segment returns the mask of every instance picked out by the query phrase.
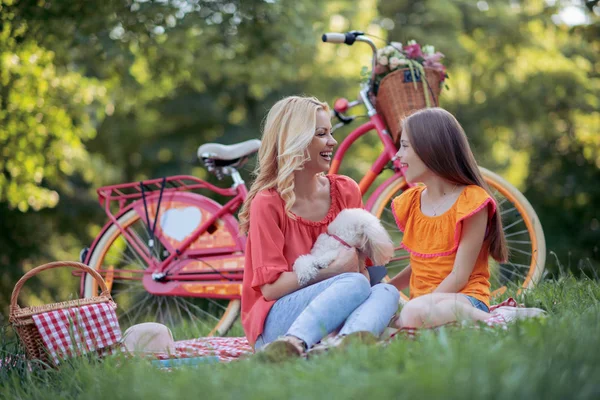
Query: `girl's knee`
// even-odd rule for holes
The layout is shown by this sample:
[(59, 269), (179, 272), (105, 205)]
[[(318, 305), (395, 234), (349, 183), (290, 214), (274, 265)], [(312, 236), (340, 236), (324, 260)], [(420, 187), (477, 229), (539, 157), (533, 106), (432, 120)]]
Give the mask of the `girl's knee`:
[(396, 304), (399, 304), (400, 294), (398, 290), (395, 286), (389, 284), (383, 283), (379, 283), (371, 288), (372, 293), (380, 294)]
[(423, 316), (427, 308), (417, 303), (409, 302), (401, 309), (400, 315), (398, 319), (397, 324), (399, 328), (406, 327), (418, 327), (422, 325), (423, 321)]

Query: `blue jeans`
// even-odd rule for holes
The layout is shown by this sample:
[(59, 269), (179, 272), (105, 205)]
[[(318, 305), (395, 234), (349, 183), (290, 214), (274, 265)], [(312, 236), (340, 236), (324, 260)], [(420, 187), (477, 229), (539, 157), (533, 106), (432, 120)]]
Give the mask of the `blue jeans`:
[(340, 334), (347, 334), (359, 331), (369, 331), (377, 336), (381, 334), (398, 308), (399, 292), (394, 286), (382, 283), (372, 287), (366, 277), (358, 273), (344, 273), (286, 295), (275, 302), (266, 319), (263, 332), (258, 338), (255, 345), (255, 351), (281, 336), (290, 335), (300, 338), (310, 348), (325, 336), (342, 326)]
[(487, 313), (489, 313), (489, 309), (486, 304), (479, 300), (474, 297), (467, 295), (465, 295), (467, 298), (475, 308), (476, 308)]

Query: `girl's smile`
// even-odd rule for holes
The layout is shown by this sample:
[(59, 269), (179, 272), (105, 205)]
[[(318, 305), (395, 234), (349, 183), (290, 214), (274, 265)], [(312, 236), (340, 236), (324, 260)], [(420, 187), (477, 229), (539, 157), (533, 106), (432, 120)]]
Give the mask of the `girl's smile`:
[(400, 161), (401, 170), (404, 175), (406, 180), (411, 183), (422, 182), (423, 178), (428, 174), (429, 170), (415, 152), (410, 143), (410, 140), (407, 134), (403, 132), (401, 137), (400, 148), (397, 153), (396, 156)]

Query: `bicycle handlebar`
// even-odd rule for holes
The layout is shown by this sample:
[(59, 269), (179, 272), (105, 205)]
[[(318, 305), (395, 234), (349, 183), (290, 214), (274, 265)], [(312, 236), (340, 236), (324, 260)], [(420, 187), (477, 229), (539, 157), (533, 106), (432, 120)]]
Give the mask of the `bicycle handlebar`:
[[(366, 43), (371, 47), (373, 55), (372, 56), (372, 61), (371, 76), (368, 87), (370, 92), (372, 90), (375, 79), (375, 70), (377, 58), (377, 48), (371, 39), (365, 37), (363, 32), (359, 31), (351, 31), (344, 33), (340, 33), (332, 32), (322, 34), (322, 41), (326, 43), (341, 44), (352, 45), (357, 41)], [(363, 93), (361, 89), (361, 97), (368, 109), (370, 116), (374, 111), (373, 107), (368, 100), (367, 92)]]
[[(327, 43), (331, 43), (342, 44), (342, 43), (351, 44), (346, 42), (346, 34), (340, 33), (324, 33), (322, 36), (322, 41)], [(353, 40), (352, 43), (354, 42)]]

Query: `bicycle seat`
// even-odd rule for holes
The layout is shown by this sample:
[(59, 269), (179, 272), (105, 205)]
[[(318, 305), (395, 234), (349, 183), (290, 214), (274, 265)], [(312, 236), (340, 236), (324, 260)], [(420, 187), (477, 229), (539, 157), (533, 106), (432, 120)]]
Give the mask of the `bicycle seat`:
[(208, 143), (201, 145), (198, 149), (197, 154), (200, 159), (210, 159), (228, 161), (233, 161), (250, 155), (258, 151), (261, 141), (257, 139), (253, 139), (232, 145), (226, 145), (215, 143)]

